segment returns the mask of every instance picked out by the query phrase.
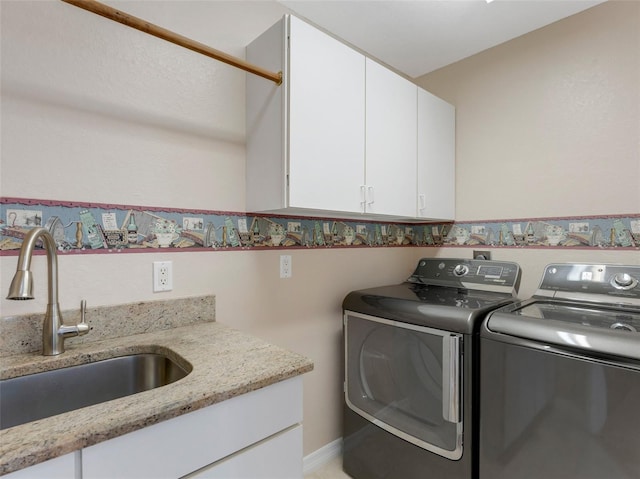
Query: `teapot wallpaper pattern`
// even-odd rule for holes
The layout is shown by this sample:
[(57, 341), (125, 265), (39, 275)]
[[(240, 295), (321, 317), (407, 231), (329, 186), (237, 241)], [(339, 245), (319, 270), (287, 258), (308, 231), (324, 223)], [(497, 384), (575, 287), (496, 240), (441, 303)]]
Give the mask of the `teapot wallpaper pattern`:
[(43, 226), (51, 232), (60, 252), (93, 253), (169, 251), (219, 250), (229, 248), (246, 249), (356, 247), (474, 246), (540, 248), (611, 248), (640, 249), (640, 215), (623, 215), (476, 221), (470, 222), (411, 223), (364, 220), (278, 216), (246, 213), (133, 206), (2, 197), (0, 201), (0, 255), (17, 254), (24, 236), (32, 227)]

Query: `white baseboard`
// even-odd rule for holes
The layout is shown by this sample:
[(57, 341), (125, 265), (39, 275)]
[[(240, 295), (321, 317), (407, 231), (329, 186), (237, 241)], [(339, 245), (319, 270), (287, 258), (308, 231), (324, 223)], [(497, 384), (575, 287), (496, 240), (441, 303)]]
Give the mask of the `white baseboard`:
[(303, 472), (305, 476), (310, 473), (329, 462), (342, 455), (342, 438), (339, 438), (315, 451), (303, 458)]

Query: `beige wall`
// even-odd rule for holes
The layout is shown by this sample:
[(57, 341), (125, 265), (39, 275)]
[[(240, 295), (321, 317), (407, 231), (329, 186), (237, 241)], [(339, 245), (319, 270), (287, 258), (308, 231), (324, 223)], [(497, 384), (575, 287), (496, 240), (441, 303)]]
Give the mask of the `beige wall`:
[[(418, 84), (456, 105), (456, 218), (461, 221), (588, 215), (640, 214), (640, 1), (610, 1), (417, 79)], [(640, 254), (636, 251), (582, 251), (555, 249), (526, 250), (493, 248), (493, 259), (519, 262), (524, 273), (520, 291), (521, 298), (533, 294), (546, 264), (554, 262), (590, 262), (640, 264)], [(471, 251), (466, 248), (440, 250), (439, 255), (470, 257)]]
[(456, 105), (457, 220), (470, 220), (583, 215), (638, 214), (640, 208), (640, 1), (613, 1), (605, 3), (417, 79), (420, 85)]
[[(57, 1), (38, 2), (0, 1), (2, 81), (1, 196), (237, 211), (244, 211), (244, 73)], [(506, 46), (504, 56), (498, 48), (422, 79), (422, 83), (458, 106), (458, 214), (461, 220), (557, 215), (638, 212), (638, 135), (630, 132), (638, 118), (638, 63), (628, 45), (638, 28), (636, 7), (610, 4), (550, 27), (551, 42), (540, 31)], [(376, 248), (378, 249), (293, 250), (293, 279), (278, 279), (278, 251), (64, 256), (60, 258), (61, 307), (77, 308), (81, 298), (93, 306), (216, 293), (218, 320), (308, 356), (315, 361), (315, 371), (305, 376), (305, 455), (340, 437), (340, 302), (351, 289), (399, 282), (409, 275), (420, 255), (471, 257), (471, 249)], [(276, 2), (181, 2), (116, 2), (117, 7), (232, 54), (243, 57), (243, 47), (285, 12)], [(524, 268), (523, 296), (532, 293), (545, 261), (587, 261), (638, 262), (637, 253), (496, 250), (493, 257), (518, 261)], [(566, 120), (567, 111), (529, 100), (533, 92), (563, 99), (567, 88), (557, 75), (559, 48), (587, 75), (573, 80), (584, 89), (575, 106), (584, 105), (584, 114), (571, 117), (582, 121), (588, 146), (574, 140), (582, 129)], [(45, 271), (43, 257), (34, 258), (37, 300), (29, 302), (0, 301), (2, 316), (44, 311)], [(151, 262), (163, 259), (174, 261), (174, 291), (155, 295), (151, 290)], [(6, 291), (16, 257), (1, 257), (0, 291)], [(613, 185), (628, 193), (634, 206), (620, 208)], [(609, 126), (605, 132), (593, 132), (602, 117)], [(548, 90), (536, 86), (536, 78), (552, 82)], [(557, 188), (566, 171), (572, 172), (563, 188)], [(600, 167), (601, 162), (615, 161), (616, 168)], [(626, 98), (624, 112), (619, 107), (618, 96)], [(585, 95), (590, 88), (597, 89), (595, 99)], [(496, 186), (497, 179), (515, 182)], [(553, 158), (557, 171), (546, 165)]]
[[(236, 211), (244, 211), (244, 73), (57, 1), (0, 1), (2, 81), (1, 196)], [(293, 279), (279, 280), (279, 252), (236, 251), (197, 253), (60, 256), (60, 302), (63, 309), (77, 308), (82, 298), (92, 306), (213, 294), (217, 295), (217, 320), (312, 358), (316, 369), (304, 377), (304, 449), (306, 455), (341, 436), (341, 351), (341, 301), (349, 290), (405, 280), (422, 251), (412, 248), (292, 250)], [(278, 20), (285, 11), (275, 2), (117, 2), (116, 7), (243, 58), (245, 45)], [(44, 311), (46, 304), (46, 270), (43, 256), (33, 259), (36, 299), (28, 302), (0, 301), (1, 316)], [(174, 291), (154, 295), (151, 283), (152, 261), (173, 260)], [(0, 291), (6, 292), (16, 264), (16, 257), (1, 257)]]

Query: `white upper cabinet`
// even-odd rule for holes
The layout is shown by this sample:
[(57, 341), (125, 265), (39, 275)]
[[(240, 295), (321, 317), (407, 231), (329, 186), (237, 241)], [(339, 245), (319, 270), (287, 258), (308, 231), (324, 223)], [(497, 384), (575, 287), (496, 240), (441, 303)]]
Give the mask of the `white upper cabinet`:
[(366, 161), (365, 165), (366, 203), (366, 213), (410, 217), (414, 217), (417, 194), (416, 168), (417, 146), (416, 140), (417, 122), (417, 86), (409, 81), (374, 61), (367, 59), (366, 68)]
[[(426, 206), (417, 211), (420, 187), (442, 187), (436, 179), (440, 172), (425, 172), (418, 160), (422, 128), (418, 123), (418, 86), (300, 19), (288, 15), (247, 46), (246, 60), (269, 70), (283, 72), (282, 86), (251, 74), (247, 76), (247, 211), (358, 218), (362, 216), (403, 219), (430, 218), (431, 211), (440, 212), (435, 207), (453, 210), (453, 205), (433, 205), (430, 200), (449, 201), (438, 193), (421, 190)], [(417, 180), (420, 175), (429, 177), (424, 186)], [(426, 157), (433, 161), (431, 148)], [(455, 161), (452, 156), (443, 161)], [(432, 125), (426, 128), (431, 135)]]
[(452, 105), (424, 90), (419, 88), (418, 95), (418, 202), (417, 218), (423, 218), (449, 220), (453, 220), (455, 215), (455, 110)]

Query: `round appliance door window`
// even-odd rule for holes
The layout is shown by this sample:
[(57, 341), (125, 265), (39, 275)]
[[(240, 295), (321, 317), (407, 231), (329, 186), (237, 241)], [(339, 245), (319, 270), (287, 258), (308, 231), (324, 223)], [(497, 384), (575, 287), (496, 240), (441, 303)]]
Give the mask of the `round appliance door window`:
[(434, 425), (443, 423), (442, 408), (442, 338), (437, 336), (421, 337), (414, 331), (386, 326), (379, 326), (368, 335), (361, 346), (360, 359), (360, 378), (363, 390), (369, 399), (383, 407), (392, 407), (400, 413)]

